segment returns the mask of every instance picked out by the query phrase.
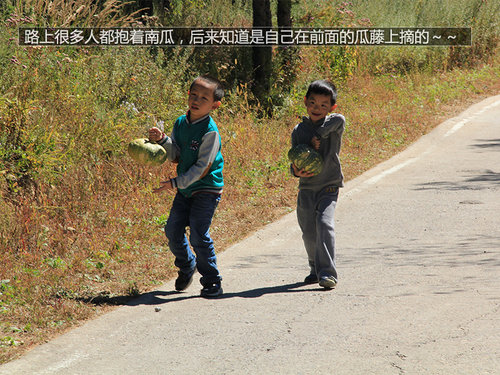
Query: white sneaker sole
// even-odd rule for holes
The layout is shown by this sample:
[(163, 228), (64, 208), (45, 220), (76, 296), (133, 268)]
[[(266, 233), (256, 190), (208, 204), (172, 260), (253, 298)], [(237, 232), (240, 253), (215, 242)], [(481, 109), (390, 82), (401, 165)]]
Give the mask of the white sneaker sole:
[(329, 279), (322, 279), (319, 281), (319, 285), (324, 288), (327, 289), (332, 289), (336, 287), (337, 283), (336, 281)]

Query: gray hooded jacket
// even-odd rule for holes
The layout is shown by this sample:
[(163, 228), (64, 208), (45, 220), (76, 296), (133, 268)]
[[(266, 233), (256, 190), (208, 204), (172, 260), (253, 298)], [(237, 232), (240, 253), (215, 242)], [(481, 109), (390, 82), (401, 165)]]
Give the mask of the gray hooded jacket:
[(302, 143), (311, 146), (312, 137), (318, 137), (321, 139), (319, 151), (317, 150), (322, 157), (324, 162), (322, 171), (317, 175), (305, 178), (300, 178), (299, 185), (299, 189), (308, 189), (318, 191), (330, 186), (343, 187), (343, 176), (341, 168), (339, 156), (341, 145), (341, 139), (345, 126), (345, 118), (340, 114), (330, 114), (322, 122), (314, 123), (308, 117), (304, 116), (301, 122), (293, 129), (291, 138), (292, 140), (292, 147)]

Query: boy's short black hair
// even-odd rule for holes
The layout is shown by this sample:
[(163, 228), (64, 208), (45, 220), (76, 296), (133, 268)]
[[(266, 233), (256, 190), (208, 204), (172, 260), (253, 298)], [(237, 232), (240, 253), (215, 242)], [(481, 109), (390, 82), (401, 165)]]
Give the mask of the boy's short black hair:
[(201, 75), (196, 78), (192, 83), (190, 87), (190, 91), (192, 89), (197, 80), (202, 80), (210, 84), (215, 86), (214, 93), (214, 100), (216, 101), (220, 101), (224, 96), (224, 89), (221, 82), (217, 79), (211, 76), (207, 75)]
[(316, 80), (309, 85), (306, 95), (306, 99), (312, 94), (316, 94), (325, 95), (330, 97), (332, 106), (336, 104), (337, 94), (337, 90), (334, 84), (327, 80)]

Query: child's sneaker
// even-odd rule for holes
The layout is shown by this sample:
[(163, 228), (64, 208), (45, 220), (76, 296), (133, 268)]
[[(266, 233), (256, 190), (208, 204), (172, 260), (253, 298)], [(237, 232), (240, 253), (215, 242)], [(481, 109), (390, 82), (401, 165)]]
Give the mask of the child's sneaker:
[(334, 277), (330, 276), (326, 276), (328, 277), (322, 277), (320, 281), (319, 280), (319, 285), (326, 289), (332, 289), (336, 287), (337, 281)]
[(182, 291), (188, 288), (192, 282), (193, 280), (194, 271), (188, 274), (178, 271), (178, 276), (175, 282), (175, 287), (176, 291)]
[(209, 284), (205, 286), (204, 286), (200, 293), (201, 297), (208, 298), (212, 298), (217, 297), (223, 294), (223, 290), (219, 281), (216, 283)]
[(309, 274), (309, 275), (305, 277), (304, 282), (306, 284), (314, 284), (318, 283), (318, 278), (316, 274)]

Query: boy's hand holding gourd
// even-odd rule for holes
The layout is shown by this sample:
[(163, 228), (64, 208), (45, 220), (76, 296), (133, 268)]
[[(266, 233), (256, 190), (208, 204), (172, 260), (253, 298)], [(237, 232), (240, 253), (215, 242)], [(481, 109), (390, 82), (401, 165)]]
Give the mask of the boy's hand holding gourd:
[[(150, 129), (149, 129), (148, 133), (149, 139), (152, 142), (157, 142), (161, 140), (163, 138), (164, 134), (161, 130), (155, 127), (154, 127)], [(160, 182), (161, 186), (152, 190), (155, 193), (159, 193), (166, 190), (173, 190), (173, 186), (170, 178), (169, 180)]]
[(154, 128), (149, 129), (148, 133), (149, 137), (149, 140), (152, 142), (156, 142), (160, 141), (163, 137), (164, 133), (159, 129), (156, 127), (152, 127)]
[(296, 165), (292, 163), (292, 166), (295, 176), (300, 177), (311, 177), (315, 174), (314, 173), (305, 171), (304, 169), (299, 170), (296, 166)]

